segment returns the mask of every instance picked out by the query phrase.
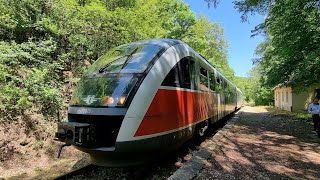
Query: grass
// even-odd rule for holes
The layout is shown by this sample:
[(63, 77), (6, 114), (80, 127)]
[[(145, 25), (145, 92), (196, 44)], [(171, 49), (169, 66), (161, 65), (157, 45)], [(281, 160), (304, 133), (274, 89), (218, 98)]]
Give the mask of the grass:
[(298, 119), (302, 120), (311, 121), (311, 114), (307, 112), (292, 112), (280, 109), (274, 108), (276, 107), (269, 106), (264, 108), (270, 113), (275, 116), (283, 116), (290, 117), (294, 119)]
[[(13, 176), (8, 178), (9, 180), (28, 179), (53, 179), (70, 171), (70, 170), (74, 168), (70, 166), (75, 163), (75, 160), (66, 159), (60, 160), (54, 163), (50, 166), (45, 168), (41, 167), (37, 167), (30, 172), (26, 173), (22, 173), (18, 175)], [(76, 168), (80, 168), (83, 166), (79, 166)]]

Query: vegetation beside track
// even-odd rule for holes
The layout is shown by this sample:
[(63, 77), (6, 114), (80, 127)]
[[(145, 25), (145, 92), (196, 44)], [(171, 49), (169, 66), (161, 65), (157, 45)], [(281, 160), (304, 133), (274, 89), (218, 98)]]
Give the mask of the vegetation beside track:
[(266, 108), (271, 114), (275, 116), (288, 117), (292, 119), (303, 120), (310, 122), (312, 122), (312, 117), (310, 113), (306, 111), (304, 112), (292, 112), (284, 110), (269, 106), (270, 107), (266, 107)]

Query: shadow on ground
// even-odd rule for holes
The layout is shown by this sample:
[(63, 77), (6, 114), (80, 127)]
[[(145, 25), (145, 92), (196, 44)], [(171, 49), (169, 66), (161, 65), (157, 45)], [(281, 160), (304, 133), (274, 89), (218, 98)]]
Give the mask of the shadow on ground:
[(212, 153), (211, 161), (211, 165), (207, 166), (199, 175), (196, 179), (206, 179), (210, 178), (221, 179), (320, 179), (320, 139), (312, 131), (312, 126), (304, 120), (298, 120), (283, 116), (274, 116), (267, 112), (250, 107), (246, 107), (241, 112), (240, 119), (228, 133), (222, 137), (223, 143), (217, 146)]

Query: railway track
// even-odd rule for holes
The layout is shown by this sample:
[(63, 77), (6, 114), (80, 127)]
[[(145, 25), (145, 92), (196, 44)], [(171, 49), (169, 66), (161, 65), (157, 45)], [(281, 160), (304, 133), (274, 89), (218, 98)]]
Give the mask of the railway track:
[(63, 180), (70, 179), (79, 174), (81, 174), (92, 171), (95, 167), (96, 168), (98, 167), (92, 164), (89, 164), (83, 167), (72, 171), (67, 173), (67, 174), (62, 175), (54, 179), (57, 180)]
[(141, 166), (122, 168), (110, 168), (97, 166), (90, 164), (85, 166), (81, 168), (60, 176), (56, 178), (57, 180), (76, 179), (130, 179), (166, 179), (178, 169), (180, 165), (181, 165), (187, 161), (193, 152), (198, 150), (199, 146), (206, 138), (210, 138), (222, 128), (227, 122), (231, 118), (226, 118), (216, 124), (214, 128), (203, 137), (194, 141), (187, 143), (176, 152), (160, 160), (156, 159), (151, 163)]

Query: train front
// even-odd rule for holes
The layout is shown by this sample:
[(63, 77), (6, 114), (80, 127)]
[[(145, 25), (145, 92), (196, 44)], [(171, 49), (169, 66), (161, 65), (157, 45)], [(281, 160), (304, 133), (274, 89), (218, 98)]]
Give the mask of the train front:
[(120, 166), (138, 163), (141, 157), (126, 153), (129, 152), (140, 151), (138, 147), (127, 142), (117, 143), (120, 127), (124, 133), (132, 131), (131, 126), (121, 127), (128, 110), (136, 92), (153, 63), (164, 49), (164, 48), (155, 44), (142, 42), (137, 43), (127, 44), (113, 49), (108, 52), (89, 67), (87, 71), (77, 84), (77, 87), (72, 97), (68, 111), (68, 122), (62, 122), (58, 124), (58, 131), (56, 134), (56, 139), (63, 142), (67, 145), (72, 145), (82, 151), (89, 153), (93, 164), (108, 166)]

